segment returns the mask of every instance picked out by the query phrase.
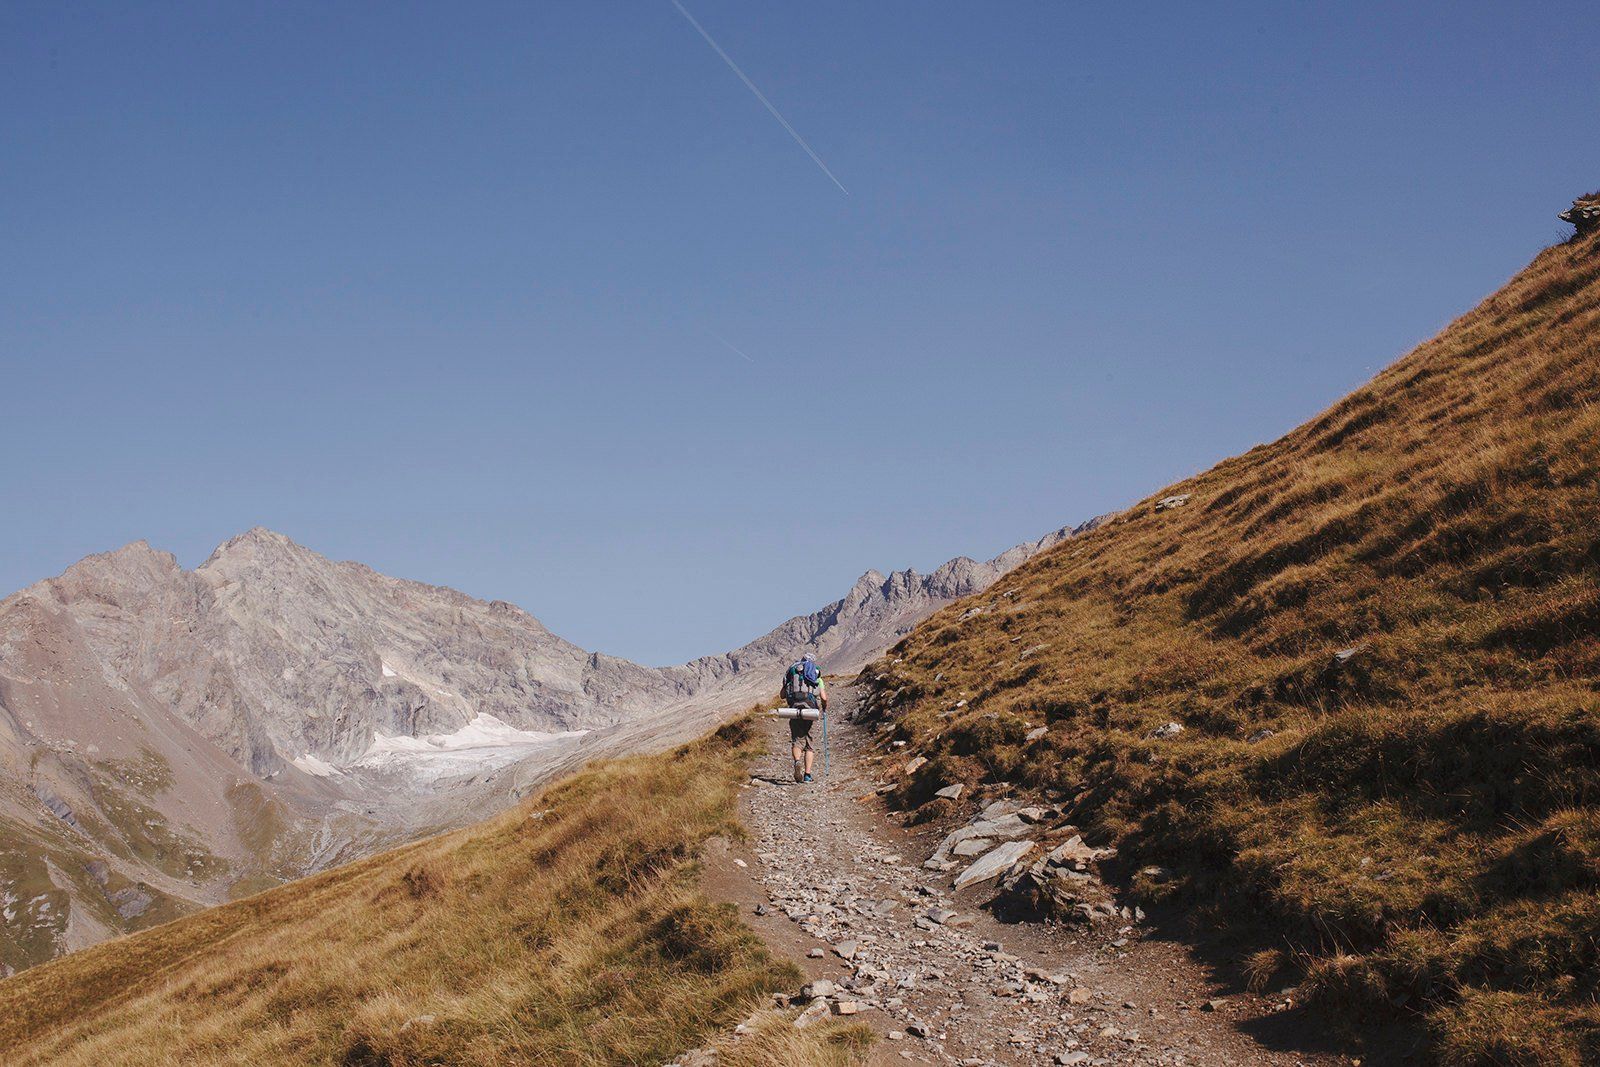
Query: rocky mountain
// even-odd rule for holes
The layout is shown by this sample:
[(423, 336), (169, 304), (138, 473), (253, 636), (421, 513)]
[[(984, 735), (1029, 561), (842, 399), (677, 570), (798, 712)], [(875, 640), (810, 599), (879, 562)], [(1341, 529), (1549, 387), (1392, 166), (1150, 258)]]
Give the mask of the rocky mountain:
[(332, 561), (274, 532), (257, 528), (232, 539), (192, 572), (143, 542), (93, 557), (0, 602), (0, 965), (12, 968), (345, 860), (407, 837), (482, 816), (545, 780), (596, 757), (660, 748), (699, 733), (720, 716), (771, 694), (784, 665), (809, 650), (837, 674), (857, 670), (939, 607), (985, 588), (1012, 567), (1075, 533), (1061, 529), (985, 563), (956, 558), (930, 574), (868, 572), (841, 599), (810, 615), (794, 618), (740, 649), (675, 667), (652, 668), (575, 647), (517, 606), (380, 574), (360, 563)]
[(926, 575), (907, 569), (886, 576), (874, 570), (863, 574), (844, 597), (809, 615), (795, 617), (755, 641), (723, 655), (699, 659), (668, 673), (688, 677), (687, 685), (696, 693), (714, 694), (721, 705), (760, 698), (775, 688), (773, 678), (802, 652), (812, 652), (830, 673), (854, 673), (941, 606), (985, 590), (1012, 568), (1063, 541), (1100, 525), (1102, 517), (1075, 526), (1058, 529), (1035, 541), (1023, 543), (984, 563), (958, 556)]

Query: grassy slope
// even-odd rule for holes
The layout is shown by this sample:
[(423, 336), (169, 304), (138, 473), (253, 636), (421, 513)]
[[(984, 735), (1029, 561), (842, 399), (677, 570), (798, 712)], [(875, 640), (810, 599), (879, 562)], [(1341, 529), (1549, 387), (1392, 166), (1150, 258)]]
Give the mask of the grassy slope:
[[(932, 791), (947, 781), (1011, 781), (1074, 799), (1079, 817), (1137, 862), (1175, 867), (1175, 882), (1137, 888), (1198, 902), (1219, 920), (1250, 914), (1276, 950), (1251, 960), (1261, 978), (1304, 967), (1322, 993), (1420, 1011), (1445, 1063), (1600, 1063), (1600, 541), (1600, 236), (1548, 249), (1495, 295), (1308, 425), (1172, 488), (1017, 570), (984, 595), (936, 614), (866, 673), (901, 736), (935, 757), (897, 796), (936, 815)], [(1157, 512), (1154, 501), (1171, 493), (1192, 493), (1187, 506)], [(1169, 720), (1187, 727), (1172, 741), (1149, 736)], [(1049, 724), (1045, 738), (1026, 743), (1027, 725)]]
[[(708, 835), (737, 832), (733, 804), (749, 742), (749, 724), (738, 721), (699, 743), (659, 756), (599, 765), (544, 793), (528, 806), (475, 827), (422, 842), (36, 967), (0, 984), (0, 1041), (8, 1064), (526, 1064), (627, 1064), (660, 1062), (699, 1045), (752, 1010), (768, 991), (795, 985), (799, 973), (771, 958), (728, 906), (710, 904), (692, 886), (694, 858)], [(781, 1018), (770, 1018), (760, 1033), (729, 1050), (728, 1063), (842, 1064), (854, 1058), (860, 1032), (829, 1024), (797, 1032)]]

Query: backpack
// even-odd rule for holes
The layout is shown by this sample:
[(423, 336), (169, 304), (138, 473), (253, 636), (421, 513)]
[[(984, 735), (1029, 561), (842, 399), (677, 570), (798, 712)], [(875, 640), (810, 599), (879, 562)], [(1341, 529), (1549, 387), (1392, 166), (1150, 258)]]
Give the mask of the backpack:
[(814, 661), (800, 661), (792, 665), (785, 674), (782, 694), (785, 699), (791, 699), (797, 696), (805, 696), (816, 691), (820, 680), (820, 669)]

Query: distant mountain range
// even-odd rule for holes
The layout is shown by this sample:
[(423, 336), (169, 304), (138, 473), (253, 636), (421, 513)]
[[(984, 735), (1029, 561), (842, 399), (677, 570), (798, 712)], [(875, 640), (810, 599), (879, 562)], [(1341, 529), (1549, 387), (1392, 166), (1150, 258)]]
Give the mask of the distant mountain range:
[(352, 858), (411, 836), (481, 816), (552, 776), (594, 757), (658, 748), (699, 733), (721, 715), (773, 694), (783, 666), (810, 650), (834, 673), (858, 670), (939, 607), (988, 587), (1006, 571), (1090, 525), (1054, 532), (983, 563), (959, 557), (928, 575), (865, 573), (843, 598), (728, 653), (669, 668), (651, 668), (573, 646), (514, 604), (480, 601), (446, 588), (387, 577), (359, 563), (333, 561), (260, 527), (232, 538), (192, 572), (142, 541), (94, 557), (0, 601), (0, 964), (16, 969), (89, 943)]

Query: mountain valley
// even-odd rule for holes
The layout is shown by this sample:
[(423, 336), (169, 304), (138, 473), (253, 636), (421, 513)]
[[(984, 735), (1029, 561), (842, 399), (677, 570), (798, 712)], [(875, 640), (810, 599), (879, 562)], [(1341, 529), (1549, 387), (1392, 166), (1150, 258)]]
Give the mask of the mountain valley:
[(142, 541), (83, 561), (0, 602), (0, 967), (10, 970), (370, 853), (380, 848), (488, 816), (554, 777), (596, 758), (657, 750), (689, 739), (774, 691), (783, 667), (807, 650), (841, 674), (859, 669), (938, 607), (987, 587), (1009, 568), (1073, 535), (1064, 528), (985, 563), (956, 558), (930, 574), (867, 572), (840, 601), (796, 618), (737, 650), (674, 667), (651, 668), (573, 646), (514, 604), (479, 601), (449, 589), (387, 577), (357, 563), (331, 561), (275, 532), (256, 528), (226, 542), (192, 572)]

